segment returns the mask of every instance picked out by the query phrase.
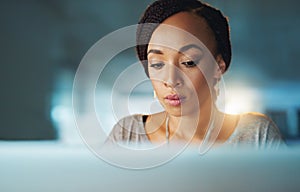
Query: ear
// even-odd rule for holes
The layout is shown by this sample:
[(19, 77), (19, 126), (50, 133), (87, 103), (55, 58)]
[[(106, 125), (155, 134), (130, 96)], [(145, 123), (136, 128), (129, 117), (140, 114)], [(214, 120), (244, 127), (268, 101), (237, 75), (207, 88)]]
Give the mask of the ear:
[(214, 77), (218, 79), (222, 78), (221, 77), (224, 73), (226, 69), (226, 64), (221, 54), (218, 54), (216, 58), (216, 63), (217, 61), (218, 67), (217, 66), (216, 71)]

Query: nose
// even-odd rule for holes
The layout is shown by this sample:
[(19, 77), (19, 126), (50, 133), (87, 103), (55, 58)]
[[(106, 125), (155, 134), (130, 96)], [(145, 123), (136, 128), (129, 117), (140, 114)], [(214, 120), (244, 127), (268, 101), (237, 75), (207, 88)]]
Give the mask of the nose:
[(175, 88), (181, 86), (183, 84), (181, 71), (174, 65), (169, 64), (167, 68), (166, 73), (163, 80), (164, 85), (167, 87)]

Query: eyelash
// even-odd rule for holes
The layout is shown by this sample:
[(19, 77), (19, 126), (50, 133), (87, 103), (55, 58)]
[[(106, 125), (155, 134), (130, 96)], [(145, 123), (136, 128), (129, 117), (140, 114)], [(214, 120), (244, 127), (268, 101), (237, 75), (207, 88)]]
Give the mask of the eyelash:
[(190, 60), (191, 61), (182, 62), (180, 63), (186, 66), (188, 68), (195, 67), (196, 66), (198, 62)]
[[(181, 64), (188, 68), (191, 68), (197, 66), (198, 62), (199, 64), (199, 59), (198, 61), (188, 60), (190, 61), (181, 62)], [(152, 63), (154, 64), (150, 64), (150, 68), (151, 67), (157, 70), (161, 69), (166, 64), (162, 63)]]

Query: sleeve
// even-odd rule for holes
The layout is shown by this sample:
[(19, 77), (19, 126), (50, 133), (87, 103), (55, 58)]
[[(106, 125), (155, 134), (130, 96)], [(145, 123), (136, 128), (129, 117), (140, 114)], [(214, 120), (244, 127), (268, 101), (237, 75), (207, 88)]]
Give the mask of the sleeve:
[(286, 147), (285, 143), (280, 131), (274, 122), (270, 118), (263, 114), (251, 112), (243, 115), (239, 128), (236, 131), (235, 135), (231, 141), (235, 146), (240, 145), (250, 147), (254, 149), (277, 149), (281, 147)]
[(125, 118), (123, 118), (117, 122), (114, 126), (107, 139), (105, 143), (107, 144), (111, 144), (121, 142), (125, 142), (127, 137), (126, 136), (126, 129), (125, 127), (126, 123), (126, 118), (129, 118), (127, 117)]
[(266, 149), (272, 149), (285, 148), (286, 146), (284, 139), (281, 133), (280, 132), (279, 128), (277, 126), (269, 117), (265, 116), (267, 123), (266, 122), (267, 128), (266, 126), (266, 131), (264, 131), (266, 135), (265, 134), (265, 139), (264, 146), (262, 146)]

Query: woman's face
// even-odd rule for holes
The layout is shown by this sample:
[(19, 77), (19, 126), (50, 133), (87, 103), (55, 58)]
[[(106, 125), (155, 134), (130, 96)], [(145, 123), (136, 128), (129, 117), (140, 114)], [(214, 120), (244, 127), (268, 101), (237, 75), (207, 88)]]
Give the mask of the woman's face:
[(213, 55), (216, 51), (216, 42), (213, 33), (204, 19), (187, 12), (180, 12), (168, 18), (160, 25), (156, 29), (151, 37), (147, 51), (148, 57), (148, 66), (149, 76), (152, 82), (153, 87), (160, 102), (168, 113), (175, 116), (181, 116), (198, 113), (202, 106), (206, 104), (210, 105), (212, 100), (209, 85), (212, 85), (215, 80), (214, 75), (217, 67)]

